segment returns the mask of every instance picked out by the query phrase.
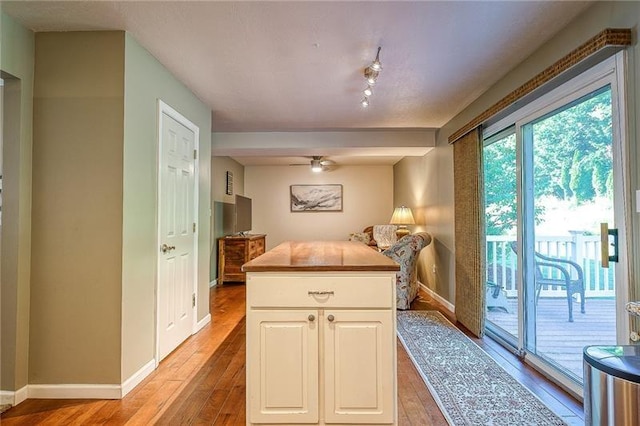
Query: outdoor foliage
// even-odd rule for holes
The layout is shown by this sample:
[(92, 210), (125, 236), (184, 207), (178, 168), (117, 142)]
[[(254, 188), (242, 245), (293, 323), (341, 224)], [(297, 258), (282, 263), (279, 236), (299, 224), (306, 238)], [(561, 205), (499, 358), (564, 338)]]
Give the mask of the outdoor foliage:
[[(568, 200), (577, 205), (593, 202), (596, 197), (612, 196), (612, 144), (611, 91), (609, 87), (589, 95), (560, 110), (555, 111), (522, 127), (526, 139), (533, 138), (534, 166), (534, 197), (550, 196), (562, 200)], [(486, 224), (487, 235), (500, 235), (515, 229), (516, 223), (516, 139), (514, 133), (483, 148), (484, 161)], [(538, 220), (544, 210), (544, 206), (537, 205), (533, 216)]]

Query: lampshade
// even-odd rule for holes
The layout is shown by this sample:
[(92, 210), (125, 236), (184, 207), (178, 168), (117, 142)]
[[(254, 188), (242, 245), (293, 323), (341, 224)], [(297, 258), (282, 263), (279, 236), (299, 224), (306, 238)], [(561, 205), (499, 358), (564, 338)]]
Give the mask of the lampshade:
[(410, 208), (403, 206), (395, 208), (389, 224), (398, 225), (410, 225), (415, 224), (415, 222)]

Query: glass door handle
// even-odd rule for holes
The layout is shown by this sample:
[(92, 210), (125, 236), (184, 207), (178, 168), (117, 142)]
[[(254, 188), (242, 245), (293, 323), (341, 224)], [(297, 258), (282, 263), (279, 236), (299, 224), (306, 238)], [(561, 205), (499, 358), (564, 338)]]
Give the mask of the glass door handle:
[[(601, 223), (601, 258), (602, 268), (609, 268), (609, 262), (618, 262), (618, 229), (613, 228), (609, 229), (608, 227), (608, 223)], [(609, 236), (613, 236), (615, 240), (611, 244), (613, 247), (613, 255), (610, 255), (609, 250)]]

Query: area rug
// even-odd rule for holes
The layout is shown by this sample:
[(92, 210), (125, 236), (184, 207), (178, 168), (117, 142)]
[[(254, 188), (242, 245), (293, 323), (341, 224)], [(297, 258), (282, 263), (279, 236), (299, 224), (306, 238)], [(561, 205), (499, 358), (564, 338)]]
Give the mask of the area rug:
[(469, 425), (566, 425), (566, 423), (549, 409), (533, 394), (510, 375), (477, 345), (449, 322), (446, 318), (436, 311), (399, 311), (397, 329), (401, 341), (449, 423), (456, 426)]

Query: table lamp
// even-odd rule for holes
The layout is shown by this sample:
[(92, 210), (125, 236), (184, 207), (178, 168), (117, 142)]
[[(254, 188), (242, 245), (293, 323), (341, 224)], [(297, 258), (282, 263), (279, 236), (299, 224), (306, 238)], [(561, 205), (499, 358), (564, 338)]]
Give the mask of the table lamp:
[(398, 229), (396, 231), (397, 238), (399, 239), (410, 233), (406, 225), (411, 225), (415, 224), (411, 209), (405, 206), (395, 208), (389, 224), (398, 225)]

